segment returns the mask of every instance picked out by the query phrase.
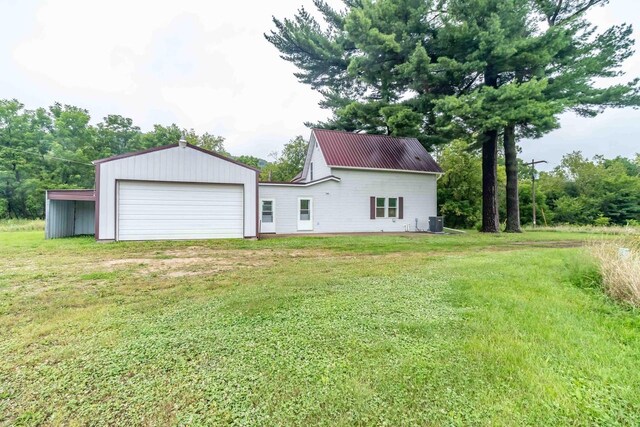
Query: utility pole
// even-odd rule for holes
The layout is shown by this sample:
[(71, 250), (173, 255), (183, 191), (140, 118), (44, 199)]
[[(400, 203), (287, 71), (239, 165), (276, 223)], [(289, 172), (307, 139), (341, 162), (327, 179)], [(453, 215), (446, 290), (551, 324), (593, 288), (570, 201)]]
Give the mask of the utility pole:
[(536, 206), (535, 185), (535, 176), (536, 172), (535, 169), (535, 165), (541, 163), (547, 163), (547, 161), (546, 160), (542, 160), (536, 161), (533, 159), (532, 160), (529, 164), (528, 162), (527, 165), (530, 165), (532, 169), (532, 213), (533, 225), (535, 228), (536, 224)]

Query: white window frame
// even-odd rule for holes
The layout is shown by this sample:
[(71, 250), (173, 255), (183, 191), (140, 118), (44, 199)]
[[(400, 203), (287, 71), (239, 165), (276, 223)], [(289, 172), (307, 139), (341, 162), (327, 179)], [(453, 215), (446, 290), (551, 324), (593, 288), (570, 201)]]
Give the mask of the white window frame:
[[(376, 219), (381, 218), (386, 218), (387, 216), (387, 198), (383, 197), (377, 197), (376, 195), (375, 200), (375, 217)], [(378, 206), (378, 200), (380, 200), (381, 198), (384, 202), (383, 206)], [(381, 216), (378, 215), (378, 209), (383, 209), (383, 215)]]
[[(382, 218), (386, 218), (397, 219), (399, 216), (399, 202), (400, 198), (399, 196), (387, 197), (383, 197), (375, 196), (375, 219)], [(395, 215), (391, 216), (389, 214), (390, 205), (389, 202), (390, 199), (395, 199), (396, 203), (394, 207), (390, 209), (395, 209)], [(384, 200), (384, 206), (378, 206), (378, 200)], [(383, 209), (384, 215), (382, 216), (378, 215), (378, 209)]]
[[(396, 197), (390, 197), (386, 198), (386, 207), (387, 205), (386, 216), (388, 218), (398, 218), (399, 210), (399, 197), (395, 196)], [(390, 199), (395, 199), (395, 207), (392, 208), (390, 205)], [(395, 209), (395, 215), (391, 216), (389, 213), (389, 209)]]

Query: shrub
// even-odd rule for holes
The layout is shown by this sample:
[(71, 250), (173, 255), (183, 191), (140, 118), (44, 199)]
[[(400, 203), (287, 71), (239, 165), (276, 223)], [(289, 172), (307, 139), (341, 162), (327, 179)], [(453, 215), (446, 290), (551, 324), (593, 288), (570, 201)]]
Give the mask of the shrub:
[(619, 240), (598, 242), (591, 245), (590, 252), (597, 261), (600, 269), (604, 290), (614, 299), (625, 302), (640, 308), (640, 240), (623, 239)]
[(600, 215), (599, 217), (594, 220), (594, 225), (599, 226), (609, 226), (611, 222), (611, 219), (607, 217)]

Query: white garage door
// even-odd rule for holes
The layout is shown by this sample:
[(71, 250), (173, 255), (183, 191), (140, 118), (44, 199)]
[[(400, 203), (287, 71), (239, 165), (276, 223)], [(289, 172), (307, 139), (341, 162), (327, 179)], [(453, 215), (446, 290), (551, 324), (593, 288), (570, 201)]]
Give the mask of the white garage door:
[(155, 240), (188, 239), (237, 238), (243, 238), (243, 189), (242, 185), (166, 183), (131, 181), (120, 181), (118, 193), (118, 240)]

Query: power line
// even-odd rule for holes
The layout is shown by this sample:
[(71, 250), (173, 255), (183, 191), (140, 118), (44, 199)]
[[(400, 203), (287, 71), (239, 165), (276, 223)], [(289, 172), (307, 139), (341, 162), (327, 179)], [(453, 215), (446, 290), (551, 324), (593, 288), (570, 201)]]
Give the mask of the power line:
[(63, 161), (74, 163), (87, 166), (95, 166), (91, 163), (86, 163), (69, 159), (66, 159), (50, 155), (51, 154), (44, 154), (44, 156), (54, 159), (58, 160)]
[(21, 154), (31, 154), (29, 155), (48, 157), (52, 159), (88, 166), (95, 166), (90, 163), (85, 163), (80, 161), (62, 158), (47, 153), (43, 154), (22, 150), (14, 147), (8, 147), (6, 146), (1, 148), (11, 150), (12, 150)]

